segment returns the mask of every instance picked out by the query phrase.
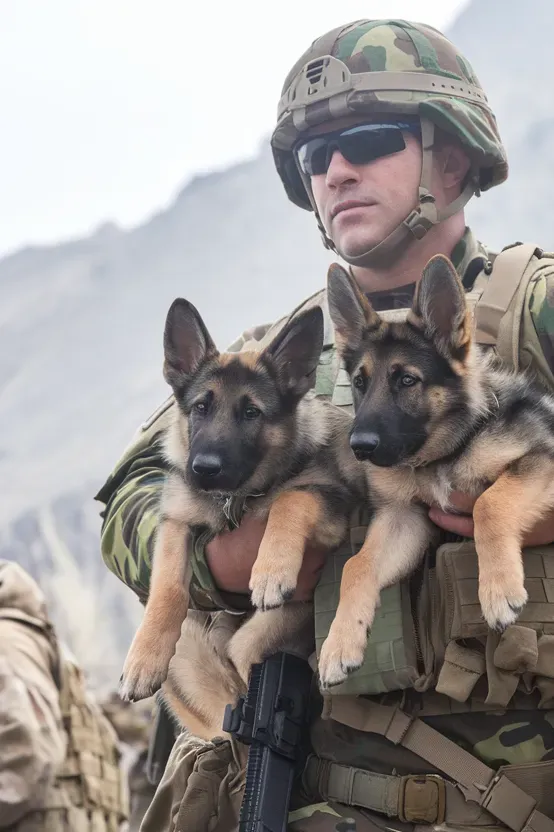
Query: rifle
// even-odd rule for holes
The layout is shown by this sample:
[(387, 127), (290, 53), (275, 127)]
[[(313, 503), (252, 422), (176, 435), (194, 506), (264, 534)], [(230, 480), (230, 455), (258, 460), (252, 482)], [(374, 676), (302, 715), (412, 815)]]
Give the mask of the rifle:
[(292, 787), (306, 723), (312, 673), (307, 661), (291, 653), (281, 652), (268, 657), (264, 662), (252, 666), (246, 695), (240, 697), (236, 706), (227, 705), (222, 729), (249, 746), (245, 788), (239, 819), (239, 832), (285, 832)]

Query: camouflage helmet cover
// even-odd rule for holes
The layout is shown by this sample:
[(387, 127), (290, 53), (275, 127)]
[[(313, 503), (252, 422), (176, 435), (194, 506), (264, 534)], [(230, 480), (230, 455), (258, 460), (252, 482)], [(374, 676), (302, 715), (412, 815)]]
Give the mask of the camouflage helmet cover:
[(444, 35), (427, 25), (400, 20), (360, 20), (329, 32), (317, 39), (296, 63), (286, 78), (278, 108), (278, 119), (271, 141), (275, 163), (289, 198), (300, 207), (313, 210), (291, 150), (300, 137), (309, 129), (338, 118), (375, 113), (414, 114), (427, 119), (444, 132), (452, 134), (460, 141), (472, 162), (478, 189), (484, 191), (504, 181), (508, 173), (506, 154), (499, 134), (495, 117), (489, 106), (484, 92), (470, 64)]

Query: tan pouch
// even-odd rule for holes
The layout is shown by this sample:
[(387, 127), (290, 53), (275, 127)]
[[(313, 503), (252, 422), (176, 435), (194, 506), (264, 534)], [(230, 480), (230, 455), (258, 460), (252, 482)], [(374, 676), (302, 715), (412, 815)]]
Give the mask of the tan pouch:
[(460, 543), (444, 544), (436, 551), (436, 568), (429, 573), (435, 596), (430, 637), (434, 650), (437, 674), (436, 691), (460, 702), (466, 702), (480, 678), (486, 677), (488, 688), (485, 703), (493, 707), (506, 707), (519, 686), (527, 692), (538, 688), (541, 696), (539, 708), (554, 707), (554, 545), (529, 548), (523, 551), (525, 583), (529, 598), (517, 621), (502, 633), (490, 631), (483, 618), (478, 598), (478, 561), (474, 541), (465, 541)]

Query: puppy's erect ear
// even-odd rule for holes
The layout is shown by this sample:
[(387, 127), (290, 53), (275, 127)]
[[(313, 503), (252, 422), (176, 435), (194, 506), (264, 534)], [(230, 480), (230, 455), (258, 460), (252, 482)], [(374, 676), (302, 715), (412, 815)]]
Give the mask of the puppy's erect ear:
[(183, 386), (208, 355), (218, 354), (214, 343), (202, 319), (194, 305), (182, 298), (177, 298), (171, 305), (167, 315), (164, 334), (164, 376), (166, 380), (173, 388)]
[(443, 255), (437, 255), (430, 259), (416, 288), (413, 304), (407, 321), (423, 331), (426, 337), (432, 340), (445, 357), (464, 361), (471, 339), (471, 314), (467, 306), (463, 286), (451, 261)]
[(289, 393), (296, 397), (302, 397), (313, 385), (315, 373), (323, 347), (324, 329), (323, 313), (320, 307), (315, 307), (300, 314), (288, 323), (284, 327), (262, 353), (276, 369), (281, 389), (285, 393)]
[(375, 311), (350, 274), (338, 264), (331, 264), (327, 277), (329, 310), (334, 325), (338, 350), (343, 353), (349, 350), (354, 351), (360, 347), (365, 332), (376, 332), (384, 323)]

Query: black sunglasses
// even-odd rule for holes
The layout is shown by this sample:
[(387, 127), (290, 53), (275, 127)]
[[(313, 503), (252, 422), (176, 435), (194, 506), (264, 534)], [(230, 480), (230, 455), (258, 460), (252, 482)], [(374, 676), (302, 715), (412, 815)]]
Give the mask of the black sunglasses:
[(294, 151), (298, 166), (304, 175), (313, 176), (327, 173), (334, 152), (338, 149), (343, 157), (351, 164), (356, 165), (367, 164), (379, 158), (402, 151), (406, 147), (403, 131), (407, 131), (417, 136), (421, 135), (419, 122), (394, 122), (390, 123), (368, 123), (327, 133), (301, 142), (295, 147)]

